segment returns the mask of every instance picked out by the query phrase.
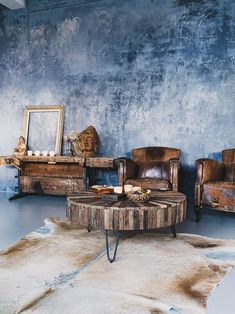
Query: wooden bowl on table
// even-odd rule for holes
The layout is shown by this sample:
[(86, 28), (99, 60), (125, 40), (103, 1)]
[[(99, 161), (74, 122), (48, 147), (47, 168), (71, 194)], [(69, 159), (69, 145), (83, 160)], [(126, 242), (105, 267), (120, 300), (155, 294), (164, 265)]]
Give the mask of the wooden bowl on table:
[(138, 189), (140, 190), (129, 192), (127, 194), (127, 198), (132, 201), (135, 202), (147, 202), (150, 198), (151, 190), (147, 189), (148, 190), (142, 189)]

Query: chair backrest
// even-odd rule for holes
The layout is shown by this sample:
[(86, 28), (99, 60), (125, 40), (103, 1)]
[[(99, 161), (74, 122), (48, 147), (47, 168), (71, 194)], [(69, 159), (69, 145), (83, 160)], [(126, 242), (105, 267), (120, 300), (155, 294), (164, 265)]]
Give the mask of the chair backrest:
[(233, 163), (235, 163), (235, 148), (231, 149), (227, 149), (222, 151), (222, 162), (227, 166)]
[(227, 149), (222, 151), (222, 161), (225, 165), (225, 175), (224, 180), (230, 182), (235, 182), (235, 148), (231, 149)]
[(173, 158), (180, 158), (181, 153), (180, 149), (165, 147), (144, 147), (140, 148), (137, 148), (132, 150), (132, 159), (136, 162), (150, 161), (167, 161)]

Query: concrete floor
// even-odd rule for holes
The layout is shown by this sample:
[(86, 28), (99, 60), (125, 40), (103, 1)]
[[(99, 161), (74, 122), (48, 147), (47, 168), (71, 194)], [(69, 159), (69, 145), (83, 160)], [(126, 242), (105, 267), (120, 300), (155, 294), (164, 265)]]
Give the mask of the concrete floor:
[[(31, 232), (42, 226), (44, 223), (44, 218), (51, 216), (57, 216), (65, 218), (66, 198), (62, 197), (54, 197), (46, 196), (42, 197), (38, 196), (30, 196), (10, 202), (8, 200), (9, 195), (5, 193), (0, 193), (0, 251), (12, 243), (16, 241), (26, 234)], [(218, 212), (214, 210), (204, 210), (201, 223), (198, 224), (194, 222), (194, 217), (192, 208), (188, 210), (188, 219), (182, 224), (177, 226), (177, 232), (191, 233), (206, 236), (217, 238), (231, 239), (235, 239), (235, 214)], [(235, 314), (235, 268), (212, 293), (208, 301), (208, 309), (207, 314)], [(168, 232), (170, 230), (164, 230), (164, 232)]]

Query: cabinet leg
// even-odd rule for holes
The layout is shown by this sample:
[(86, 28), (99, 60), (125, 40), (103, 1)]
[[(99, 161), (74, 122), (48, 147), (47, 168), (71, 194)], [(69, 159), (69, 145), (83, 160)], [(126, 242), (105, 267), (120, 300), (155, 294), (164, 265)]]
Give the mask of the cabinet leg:
[(29, 194), (26, 193), (17, 193), (15, 194), (9, 198), (9, 201), (15, 200), (26, 196)]
[(89, 232), (91, 232), (92, 228), (92, 226), (90, 225), (88, 225), (87, 230)]
[(195, 205), (194, 209), (196, 218), (196, 222), (199, 223), (201, 219), (201, 206), (199, 205)]

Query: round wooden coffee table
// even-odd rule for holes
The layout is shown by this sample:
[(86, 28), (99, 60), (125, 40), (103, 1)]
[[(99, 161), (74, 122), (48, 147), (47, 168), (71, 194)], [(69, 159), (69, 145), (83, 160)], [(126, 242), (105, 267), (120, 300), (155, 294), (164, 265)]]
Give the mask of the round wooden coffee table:
[[(186, 196), (181, 193), (168, 191), (166, 192), (152, 191), (149, 201), (144, 203), (138, 203), (127, 200), (122, 200), (122, 201), (103, 199), (103, 195), (98, 195), (94, 193), (86, 191), (81, 191), (78, 195), (69, 197), (67, 199), (67, 210), (66, 215), (69, 220), (74, 224), (86, 227), (90, 231), (93, 229), (105, 230), (107, 255), (108, 260), (112, 263), (115, 259), (120, 236), (120, 232), (134, 230), (150, 230), (165, 227), (171, 227), (172, 232), (174, 237), (176, 237), (175, 225), (184, 221), (186, 217)], [(108, 231), (116, 231), (116, 243), (113, 257), (110, 258), (109, 250)]]

